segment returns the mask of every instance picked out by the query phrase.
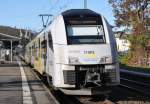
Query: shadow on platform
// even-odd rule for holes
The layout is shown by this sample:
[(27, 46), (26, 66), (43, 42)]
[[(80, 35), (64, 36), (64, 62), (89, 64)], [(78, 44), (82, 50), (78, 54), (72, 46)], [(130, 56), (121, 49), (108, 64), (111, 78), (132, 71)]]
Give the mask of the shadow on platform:
[[(18, 67), (19, 69), (19, 66), (17, 62), (18, 61), (11, 61), (13, 62), (9, 61), (5, 61), (4, 63), (0, 63), (0, 67)], [(23, 65), (25, 64), (21, 65), (24, 67), (29, 66), (27, 65)]]

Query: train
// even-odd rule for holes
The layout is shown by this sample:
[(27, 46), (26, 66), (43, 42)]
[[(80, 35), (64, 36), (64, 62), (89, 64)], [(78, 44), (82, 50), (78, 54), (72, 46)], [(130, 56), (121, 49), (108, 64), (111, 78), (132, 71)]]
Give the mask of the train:
[(65, 93), (71, 95), (90, 95), (103, 94), (108, 93), (111, 88), (115, 86), (119, 85), (120, 81), (119, 68), (117, 57), (118, 57), (116, 47), (116, 42), (112, 31), (112, 27), (102, 15), (93, 11), (89, 9), (70, 9), (63, 12), (52, 20), (52, 22), (45, 28), (32, 40), (26, 45), (24, 58), (26, 62), (30, 64), (34, 69), (46, 78), (49, 84), (58, 88)]

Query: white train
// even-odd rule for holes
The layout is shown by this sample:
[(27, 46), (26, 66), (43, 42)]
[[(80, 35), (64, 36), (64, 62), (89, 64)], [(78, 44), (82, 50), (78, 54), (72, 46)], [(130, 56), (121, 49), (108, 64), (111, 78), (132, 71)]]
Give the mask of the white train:
[(111, 86), (117, 86), (120, 82), (119, 72), (119, 68), (117, 58), (116, 44), (111, 27), (110, 26), (104, 17), (97, 13), (93, 11), (86, 9), (72, 9), (61, 13), (58, 17), (54, 19), (50, 25), (49, 25), (26, 46), (25, 56), (25, 60), (29, 63), (41, 74), (47, 77), (48, 82), (68, 94), (77, 95), (92, 95), (106, 93)]

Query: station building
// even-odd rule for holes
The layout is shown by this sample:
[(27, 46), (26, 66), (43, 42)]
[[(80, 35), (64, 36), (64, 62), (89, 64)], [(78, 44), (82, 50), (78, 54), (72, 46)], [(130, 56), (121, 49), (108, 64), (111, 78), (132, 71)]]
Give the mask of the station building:
[(13, 53), (14, 55), (15, 45), (16, 47), (19, 42), (20, 38), (13, 36), (8, 34), (0, 33), (0, 62), (11, 61), (13, 61)]

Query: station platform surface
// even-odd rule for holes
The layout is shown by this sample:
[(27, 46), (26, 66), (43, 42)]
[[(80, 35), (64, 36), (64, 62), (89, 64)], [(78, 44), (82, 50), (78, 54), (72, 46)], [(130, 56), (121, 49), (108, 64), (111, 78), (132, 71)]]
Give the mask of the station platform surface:
[[(2, 64), (0, 64), (0, 104), (57, 104), (57, 103), (51, 94), (46, 88), (40, 79), (37, 77), (36, 76), (34, 72), (31, 68), (22, 61), (18, 59), (18, 60), (11, 62), (5, 62)], [(23, 71), (25, 72), (23, 76), (21, 71)], [(27, 82), (25, 82), (25, 77), (27, 80)]]

